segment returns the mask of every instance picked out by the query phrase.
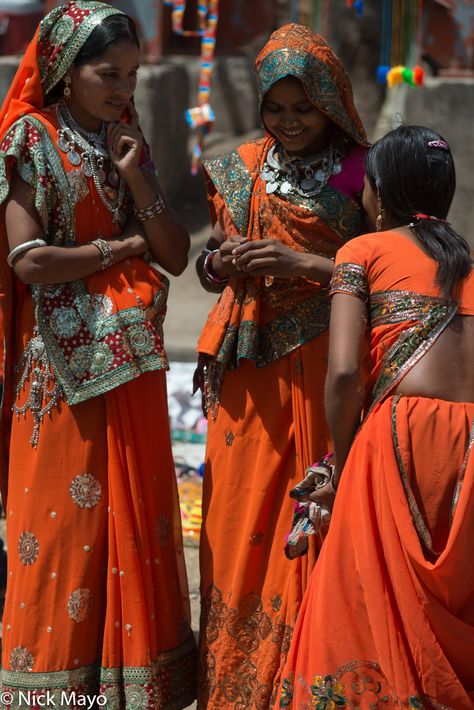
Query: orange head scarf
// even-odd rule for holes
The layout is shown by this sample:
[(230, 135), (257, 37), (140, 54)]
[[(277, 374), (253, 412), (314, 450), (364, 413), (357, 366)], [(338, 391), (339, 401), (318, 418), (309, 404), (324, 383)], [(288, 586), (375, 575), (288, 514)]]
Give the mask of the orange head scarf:
[(261, 107), (265, 95), (274, 83), (288, 76), (293, 76), (301, 81), (308, 96), (312, 103), (351, 138), (361, 144), (366, 145), (366, 135), (354, 103), (350, 81), (341, 62), (322, 36), (314, 34), (309, 28), (296, 24), (287, 24), (273, 33), (256, 60), (257, 82)]
[(122, 14), (120, 10), (105, 3), (82, 0), (74, 0), (54, 9), (43, 19), (26, 51), (0, 111), (0, 139), (21, 116), (37, 111), (44, 106), (46, 96), (65, 75), (72, 65), (78, 53), (94, 29), (102, 20), (111, 15)]

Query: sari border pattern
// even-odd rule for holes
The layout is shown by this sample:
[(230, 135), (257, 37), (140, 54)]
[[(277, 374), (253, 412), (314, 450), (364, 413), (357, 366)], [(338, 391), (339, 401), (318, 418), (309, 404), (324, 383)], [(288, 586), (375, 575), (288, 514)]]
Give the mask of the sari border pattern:
[[(315, 707), (321, 710), (331, 710), (335, 708), (354, 708), (362, 706), (354, 704), (354, 700), (364, 699), (364, 704), (369, 703), (367, 707), (373, 708), (385, 706), (405, 708), (409, 710), (455, 710), (438, 702), (429, 696), (416, 694), (403, 698), (397, 697), (387, 685), (386, 679), (379, 664), (375, 661), (367, 660), (347, 662), (334, 673), (322, 675), (314, 674), (311, 683), (301, 676), (297, 677), (296, 681), (293, 673), (283, 679), (280, 691), (279, 707), (295, 710), (307, 710), (311, 707)], [(298, 703), (297, 709), (293, 704), (296, 684), (302, 688), (307, 698), (307, 702)]]
[(329, 293), (331, 297), (336, 293), (342, 293), (354, 296), (365, 303), (369, 301), (369, 291), (365, 268), (361, 265), (355, 263), (345, 262), (335, 266), (329, 288)]
[[(213, 583), (207, 589), (203, 598), (201, 622), (206, 631), (200, 646), (200, 663), (206, 667), (206, 683), (201, 689), (199, 700), (205, 708), (210, 700), (217, 692), (222, 693), (228, 703), (235, 708), (253, 707), (262, 709), (272, 707), (276, 701), (277, 688), (270, 684), (259, 681), (258, 668), (255, 662), (254, 653), (264, 657), (262, 646), (279, 649), (278, 662), (285, 659), (289, 650), (294, 627), (288, 624), (278, 614), (282, 604), (276, 604), (274, 599), (265, 601), (256, 593), (249, 592), (238, 600), (238, 608), (224, 602), (222, 593)], [(214, 643), (221, 645), (226, 642), (238, 651), (241, 663), (228, 673), (223, 668), (218, 672), (212, 650)]]
[(467, 467), (474, 444), (474, 420), (471, 429), (468, 443), (462, 465), (456, 484), (450, 513), (450, 525), (452, 526), (455, 514), (461, 493), (462, 488)]
[(325, 331), (329, 324), (330, 304), (325, 293), (318, 291), (312, 297), (301, 303), (291, 312), (281, 315), (264, 325), (260, 325), (254, 321), (244, 321), (239, 326), (229, 325), (226, 332), (216, 357), (216, 361), (232, 369), (236, 367), (241, 359), (246, 358), (254, 360), (257, 367), (264, 367), (283, 357)]
[(417, 503), (411, 487), (409, 481), (401, 453), (397, 427), (397, 406), (402, 396), (396, 395), (393, 399), (391, 410), (391, 419), (392, 439), (400, 476), (416, 532), (420, 541), (427, 551), (434, 557), (438, 557), (441, 553), (434, 550), (430, 533), (426, 525)]
[[(204, 162), (204, 166), (217, 190), (223, 197), (233, 221), (242, 236), (246, 235), (249, 226), (250, 204), (255, 179), (255, 175), (249, 171), (237, 149), (215, 159)], [(265, 142), (260, 139), (254, 143)]]
[[(389, 393), (432, 346), (457, 313), (457, 304), (445, 302), (440, 299), (429, 296), (420, 296), (418, 322), (404, 331), (387, 351), (382, 359), (381, 366), (381, 371), (373, 390), (373, 399), (366, 416), (371, 412), (376, 405)], [(389, 302), (392, 292), (388, 291), (384, 293)], [(387, 313), (385, 322), (391, 322)]]
[[(194, 682), (197, 660), (197, 655), (194, 638), (190, 637), (187, 641), (172, 650), (160, 653), (149, 666), (139, 667), (104, 668), (98, 663), (74, 669), (52, 672), (33, 672), (2, 670), (2, 691), (12, 694), (12, 702), (4, 706), (13, 710), (22, 707), (21, 692), (41, 698), (48, 694), (48, 704), (67, 708), (70, 704), (65, 699), (88, 697), (99, 694), (106, 698), (105, 706), (110, 710), (119, 710), (124, 707), (131, 708), (165, 708), (169, 710), (181, 710), (195, 699)], [(32, 708), (42, 707), (41, 703), (35, 703), (33, 698)], [(74, 702), (73, 706), (80, 706), (86, 703)]]

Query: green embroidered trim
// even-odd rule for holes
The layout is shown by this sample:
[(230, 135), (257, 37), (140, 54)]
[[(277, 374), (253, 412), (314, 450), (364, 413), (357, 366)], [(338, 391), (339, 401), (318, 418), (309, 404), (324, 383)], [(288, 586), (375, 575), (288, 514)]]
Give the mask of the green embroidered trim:
[[(250, 202), (255, 182), (259, 177), (258, 166), (254, 172), (249, 171), (238, 151), (236, 150), (225, 155), (204, 163), (205, 167), (217, 190), (224, 200), (234, 223), (242, 236), (246, 236), (249, 226)], [(347, 241), (361, 233), (363, 226), (362, 210), (356, 202), (331, 186), (326, 185), (317, 197), (307, 198), (294, 194), (274, 196), (273, 200), (278, 198), (283, 204), (288, 203), (306, 210), (326, 223), (343, 241)], [(263, 144), (264, 140), (253, 141), (256, 145)]]
[(119, 710), (123, 708), (134, 710), (160, 707), (169, 710), (180, 710), (191, 704), (195, 697), (195, 687), (197, 660), (197, 653), (194, 638), (190, 637), (187, 641), (171, 651), (161, 653), (148, 667), (101, 668), (99, 664), (93, 664), (75, 669), (53, 672), (31, 672), (2, 670), (2, 691), (12, 693), (13, 700), (9, 707), (15, 710), (28, 704), (26, 694), (49, 698), (45, 706), (60, 707), (82, 706), (90, 707), (88, 699), (99, 694), (106, 698), (104, 706), (109, 710)]
[(365, 269), (364, 267), (358, 264), (350, 263), (341, 263), (336, 266), (333, 273), (330, 284), (330, 295), (337, 293), (344, 293), (354, 296), (367, 303), (369, 296), (369, 291)]
[(367, 415), (371, 412), (375, 405), (384, 398), (431, 347), (456, 314), (458, 305), (440, 302), (430, 297), (425, 297), (427, 306), (425, 312), (421, 314), (419, 322), (403, 332), (385, 354), (382, 361), (380, 374), (373, 391), (373, 400)]
[[(94, 308), (94, 297), (87, 292), (84, 282), (80, 281), (60, 286), (50, 299), (43, 291), (41, 305), (36, 308), (37, 321), (55, 374), (68, 404), (76, 404), (104, 393), (133, 379), (144, 373), (169, 368), (168, 361), (162, 345), (163, 335), (162, 329), (168, 292), (168, 280), (163, 276), (163, 288), (157, 292), (150, 307), (145, 311), (138, 306), (111, 315), (101, 315), (100, 308), (92, 318), (87, 320), (88, 302), (90, 310)], [(53, 316), (60, 310), (77, 312), (81, 315), (80, 326), (84, 343), (77, 347), (77, 332), (58, 332), (58, 322)], [(107, 298), (100, 305), (107, 310)]]
[(421, 295), (415, 292), (404, 291), (400, 290), (386, 291), (375, 292), (370, 295), (370, 322), (372, 327), (408, 321), (422, 321), (429, 313), (432, 308), (443, 303), (442, 299), (434, 297)]
[(345, 242), (361, 234), (364, 224), (362, 210), (356, 202), (343, 193), (327, 184), (321, 191), (317, 197), (307, 198), (291, 193), (285, 196), (279, 194), (278, 197), (294, 205), (308, 210), (327, 224)]
[(244, 321), (238, 326), (228, 326), (222, 344), (216, 357), (216, 361), (230, 368), (235, 368), (241, 358), (253, 359), (258, 367), (264, 367), (283, 357), (325, 331), (329, 324), (330, 304), (326, 294), (318, 291), (313, 296), (297, 306), (293, 311), (279, 316), (270, 322), (262, 326), (253, 321)]
[(256, 175), (249, 171), (237, 150), (225, 155), (204, 163), (205, 168), (213, 182), (217, 190), (224, 200), (234, 223), (242, 236), (246, 236), (249, 224), (250, 200)]

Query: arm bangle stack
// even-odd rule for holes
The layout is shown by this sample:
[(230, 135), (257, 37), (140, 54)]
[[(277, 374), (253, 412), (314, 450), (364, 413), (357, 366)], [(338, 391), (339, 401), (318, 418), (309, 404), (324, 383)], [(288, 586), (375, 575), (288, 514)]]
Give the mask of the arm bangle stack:
[(134, 212), (136, 216), (139, 221), (146, 221), (154, 218), (162, 213), (166, 210), (166, 206), (164, 201), (162, 197), (157, 194), (155, 200), (152, 204), (145, 208), (139, 209), (135, 207)]
[(217, 249), (212, 251), (207, 252), (203, 263), (203, 273), (205, 277), (208, 282), (214, 285), (225, 285), (228, 281), (228, 277), (218, 277), (212, 269), (212, 261), (215, 254), (218, 250)]
[(112, 264), (114, 259), (111, 247), (109, 243), (105, 239), (99, 238), (89, 242), (92, 244), (98, 249), (101, 255), (102, 264), (101, 265), (101, 270), (105, 270)]
[(48, 246), (46, 242), (42, 239), (38, 238), (18, 245), (8, 254), (7, 259), (7, 263), (12, 269), (14, 262), (18, 256), (25, 252), (35, 248), (40, 247)]

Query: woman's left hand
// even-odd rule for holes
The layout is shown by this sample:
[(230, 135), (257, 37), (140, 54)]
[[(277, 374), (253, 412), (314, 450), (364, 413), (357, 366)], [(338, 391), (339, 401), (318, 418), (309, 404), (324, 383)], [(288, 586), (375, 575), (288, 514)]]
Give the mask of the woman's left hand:
[(134, 106), (130, 102), (129, 107), (131, 115), (131, 120), (130, 124), (119, 122), (109, 124), (108, 129), (109, 155), (113, 164), (125, 179), (130, 172), (136, 171), (139, 167), (140, 156), (143, 143), (143, 136), (138, 127), (138, 116)]
[(290, 248), (275, 240), (269, 239), (246, 242), (236, 247), (233, 251), (235, 265), (238, 271), (242, 271), (253, 276), (273, 276), (289, 278), (299, 276), (302, 271), (302, 258), (304, 254)]

